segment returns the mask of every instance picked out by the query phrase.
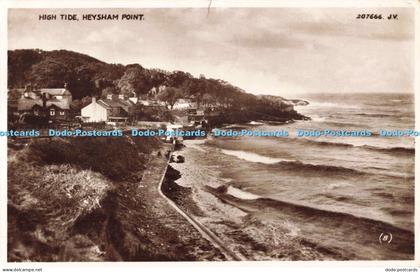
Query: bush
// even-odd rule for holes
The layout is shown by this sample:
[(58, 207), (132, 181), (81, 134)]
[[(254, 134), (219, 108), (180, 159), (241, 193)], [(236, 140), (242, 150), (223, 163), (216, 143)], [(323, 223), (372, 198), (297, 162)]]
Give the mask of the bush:
[(107, 137), (105, 138), (74, 138), (66, 139), (56, 138), (49, 140), (42, 140), (34, 142), (30, 147), (30, 153), (37, 158), (39, 163), (44, 164), (70, 164), (78, 167), (82, 169), (90, 169), (98, 172), (113, 180), (123, 180), (129, 178), (133, 173), (143, 169), (146, 161), (145, 154), (149, 154), (159, 143), (155, 140), (140, 139), (143, 141), (136, 140), (132, 141), (131, 138), (121, 137)]

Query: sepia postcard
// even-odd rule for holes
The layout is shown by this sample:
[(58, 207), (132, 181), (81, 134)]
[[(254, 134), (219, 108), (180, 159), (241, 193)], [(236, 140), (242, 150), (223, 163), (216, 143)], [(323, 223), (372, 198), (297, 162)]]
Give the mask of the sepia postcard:
[(214, 262), (227, 264), (237, 263), (289, 265), (332, 261), (337, 270), (361, 261), (367, 271), (418, 271), (418, 219), (415, 215), (415, 149), (420, 133), (416, 128), (416, 28), (418, 1), (391, 1), (338, 4), (333, 1), (291, 3), (279, 1), (173, 1), (134, 1), (125, 5), (104, 1), (61, 4), (5, 1), (3, 6), (2, 57), (2, 127), (0, 134), (5, 163), (2, 167), (1, 268), (5, 271), (56, 271), (48, 263), (58, 263), (70, 269), (75, 262), (86, 270), (107, 269), (96, 266), (103, 262), (113, 265), (128, 262), (135, 269), (148, 262), (192, 262), (204, 265)]

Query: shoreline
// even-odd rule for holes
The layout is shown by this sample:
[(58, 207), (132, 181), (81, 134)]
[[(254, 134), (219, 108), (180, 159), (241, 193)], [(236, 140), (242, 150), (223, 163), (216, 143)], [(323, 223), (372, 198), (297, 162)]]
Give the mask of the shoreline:
[[(327, 211), (321, 211), (308, 207), (302, 207), (290, 203), (267, 199), (242, 190), (231, 185), (232, 180), (221, 177), (218, 172), (219, 165), (215, 162), (214, 164), (203, 166), (198, 163), (209, 150), (199, 145), (207, 140), (187, 140), (184, 147), (180, 150), (174, 152), (175, 156), (182, 155), (186, 160), (182, 163), (170, 163), (177, 173), (171, 180), (182, 194), (173, 196), (175, 200), (182, 199), (177, 204), (182, 206), (186, 209), (199, 209), (200, 213), (194, 214), (195, 218), (214, 232), (233, 250), (242, 254), (251, 260), (368, 260), (373, 258), (380, 259), (410, 259), (412, 232), (394, 227), (386, 223), (350, 216), (346, 214), (333, 214)], [(341, 247), (345, 242), (339, 234), (348, 232), (346, 225), (355, 227), (359, 225), (364, 229), (373, 228), (375, 233), (386, 230), (392, 231), (398, 240), (392, 247), (395, 255), (391, 257), (392, 250), (381, 249), (376, 256), (363, 255), (364, 251), (376, 246), (377, 241), (373, 240), (367, 235), (354, 234), (358, 239), (366, 240), (366, 248), (356, 251), (354, 246), (358, 247), (359, 241), (352, 245), (353, 249)], [(312, 237), (311, 230), (311, 224), (327, 231), (325, 218), (331, 218), (338, 221), (331, 224), (337, 224), (337, 231), (331, 234), (337, 242), (337, 248), (330, 249), (329, 244), (322, 241), (320, 233)]]
[[(246, 261), (247, 259), (240, 253), (231, 251), (229, 248), (224, 245), (223, 241), (220, 240), (219, 237), (206, 227), (197, 221), (192, 214), (197, 213), (201, 213), (198, 207), (193, 204), (194, 203), (189, 197), (190, 192), (187, 188), (177, 185), (174, 181), (180, 176), (177, 176), (178, 171), (174, 170), (169, 164), (166, 171), (159, 185), (160, 192), (163, 198), (166, 198), (169, 204), (182, 216), (197, 230), (200, 232), (203, 237), (213, 244), (216, 248), (220, 249), (228, 260), (241, 261)], [(189, 203), (185, 202), (185, 196), (189, 200)], [(191, 211), (191, 207), (193, 208)]]
[[(299, 242), (294, 241), (294, 238), (289, 236), (287, 231), (281, 231), (277, 234), (274, 224), (268, 221), (261, 220), (254, 212), (244, 209), (232, 202), (227, 201), (222, 197), (212, 191), (223, 190), (223, 185), (216, 180), (216, 173), (210, 169), (200, 169), (200, 167), (195, 165), (193, 158), (199, 153), (203, 152), (197, 144), (205, 140), (191, 140), (185, 147), (180, 150), (174, 152), (174, 155), (181, 155), (185, 157), (185, 163), (171, 163), (172, 168), (176, 171), (175, 175), (171, 174), (172, 178), (169, 182), (174, 183), (178, 191), (183, 191), (183, 194), (176, 194), (172, 195), (172, 199), (175, 203), (192, 212), (195, 219), (218, 235), (221, 240), (225, 243), (230, 250), (243, 255), (249, 260), (263, 261), (272, 260), (314, 260), (333, 259), (322, 254)], [(267, 232), (271, 232), (275, 237), (264, 237), (259, 231), (264, 228)], [(197, 207), (201, 210), (199, 214), (193, 212)], [(204, 177), (207, 173), (211, 178), (207, 179)], [(187, 198), (183, 198), (186, 192), (188, 192)], [(229, 179), (222, 182), (228, 183)]]

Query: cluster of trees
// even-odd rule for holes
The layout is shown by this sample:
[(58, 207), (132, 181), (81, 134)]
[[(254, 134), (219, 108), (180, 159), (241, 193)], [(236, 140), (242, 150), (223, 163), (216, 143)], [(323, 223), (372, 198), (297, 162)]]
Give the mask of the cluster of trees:
[(41, 87), (60, 87), (67, 83), (77, 106), (82, 106), (90, 102), (87, 97), (94, 96), (99, 96), (104, 92), (127, 94), (135, 94), (141, 97), (146, 95), (153, 87), (157, 88), (162, 85), (167, 86), (165, 90), (157, 94), (158, 98), (165, 102), (171, 109), (179, 98), (192, 98), (199, 105), (209, 106), (213, 105), (219, 108), (247, 112), (261, 113), (266, 116), (284, 114), (278, 109), (256, 96), (246, 93), (239, 88), (219, 79), (210, 79), (203, 76), (195, 77), (188, 73), (181, 71), (170, 72), (157, 69), (147, 69), (138, 64), (123, 65), (119, 64), (109, 64), (83, 54), (65, 50), (45, 51), (36, 49), (30, 50), (23, 50), (8, 51), (8, 79), (9, 89), (22, 87), (28, 84)]

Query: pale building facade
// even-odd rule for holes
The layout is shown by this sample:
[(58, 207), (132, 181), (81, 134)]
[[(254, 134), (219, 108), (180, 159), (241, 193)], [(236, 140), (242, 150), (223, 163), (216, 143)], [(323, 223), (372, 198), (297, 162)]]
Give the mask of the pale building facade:
[(84, 121), (89, 122), (106, 122), (108, 119), (108, 107), (100, 101), (96, 101), (96, 97), (92, 97), (92, 102), (88, 105), (81, 109), (81, 115)]

